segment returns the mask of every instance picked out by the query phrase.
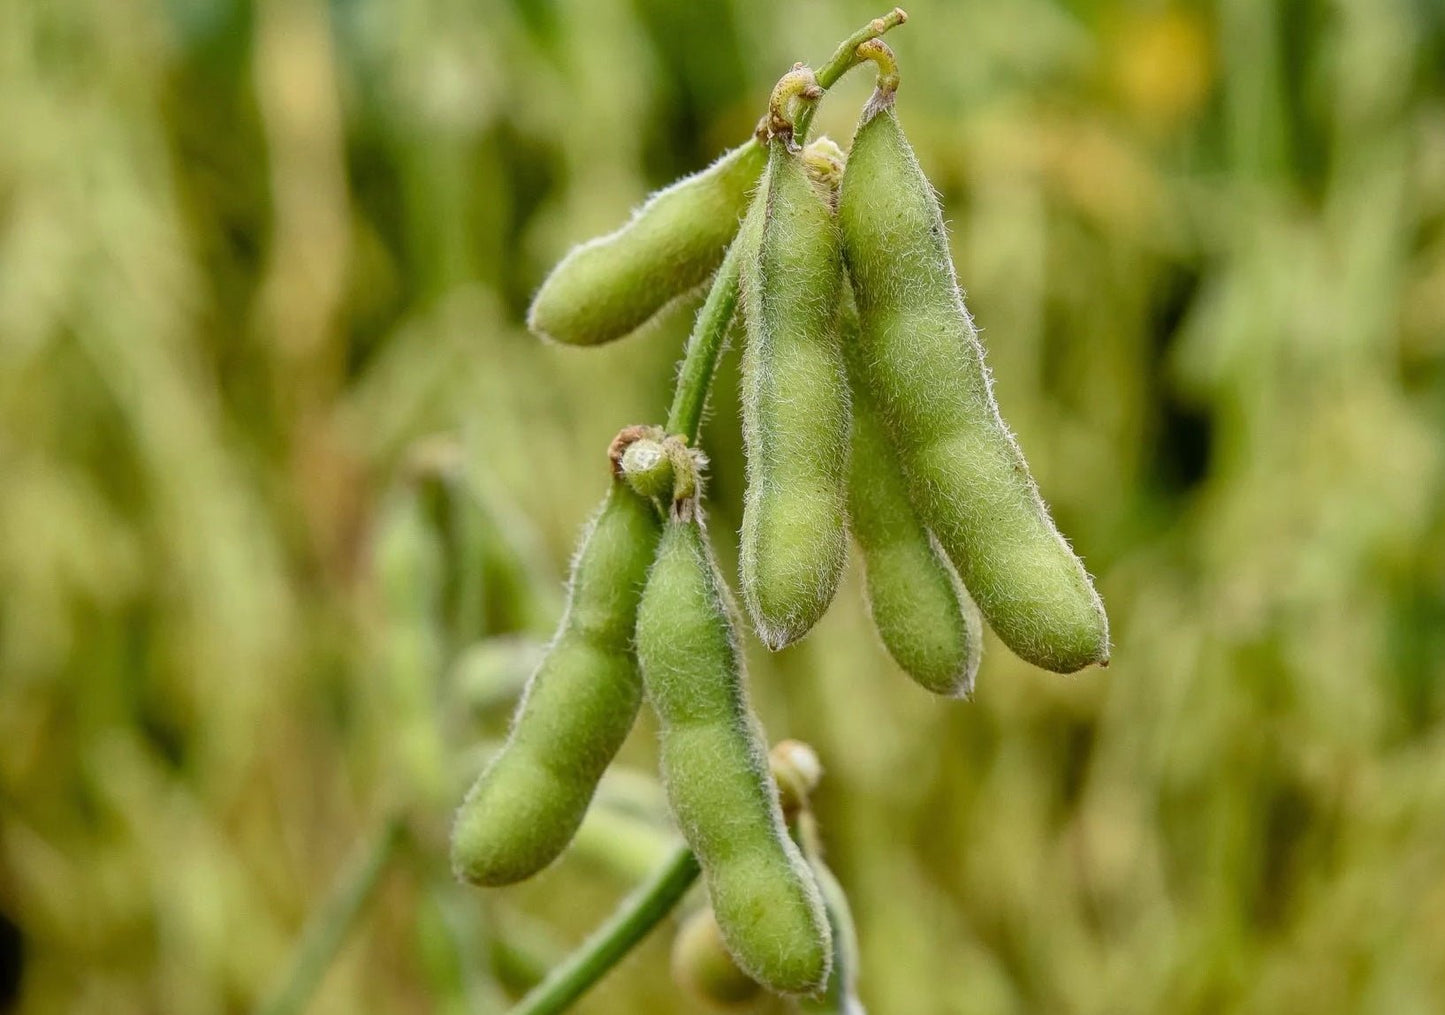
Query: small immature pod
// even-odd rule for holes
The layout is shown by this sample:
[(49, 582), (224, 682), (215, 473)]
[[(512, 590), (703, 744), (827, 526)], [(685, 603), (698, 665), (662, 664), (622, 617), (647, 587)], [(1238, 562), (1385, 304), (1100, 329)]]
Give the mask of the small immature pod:
[(654, 507), (615, 477), (605, 502), (585, 535), (573, 565), (568, 604), (557, 634), (528, 683), (506, 744), (477, 779), (458, 812), (452, 835), (452, 862), (457, 875), (479, 885), (504, 885), (530, 877), (553, 861), (573, 838), (601, 776), (633, 726), (643, 692), (632, 640), (643, 583), (662, 528)]
[(725, 154), (707, 168), (652, 195), (619, 230), (574, 248), (552, 271), (535, 296), (528, 315), (528, 327), (537, 335), (560, 343), (591, 346), (622, 338), (649, 320), (665, 304), (703, 282), (718, 267), (746, 209), (748, 200), (766, 164), (765, 148), (752, 139)]
[(908, 484), (858, 363), (850, 356), (850, 369), (853, 379), (853, 422), (849, 493), (850, 526), (864, 560), (868, 609), (884, 645), (897, 664), (923, 688), (941, 696), (958, 697), (970, 695), (981, 655), (982, 633), (978, 610), (914, 509), (908, 495)]
[(674, 979), (692, 994), (707, 1004), (723, 1007), (742, 1004), (755, 998), (761, 987), (742, 971), (728, 951), (711, 908), (705, 906), (689, 916), (680, 927), (673, 943), (671, 962)]
[(661, 766), (672, 810), (703, 871), (713, 912), (729, 950), (746, 975), (778, 993), (808, 993), (826, 983), (832, 948), (824, 908), (811, 871), (787, 834), (758, 724), (748, 703), (742, 657), (723, 584), (699, 520), (675, 518), (666, 525), (638, 614), (637, 643), (647, 695), (660, 720)]
[(810, 143), (802, 150), (801, 157), (808, 175), (821, 199), (832, 209), (836, 210), (837, 197), (846, 163), (846, 154), (830, 137), (822, 136)]
[(799, 153), (782, 136), (771, 141), (768, 171), (740, 235), (740, 287), (748, 340), (743, 359), (743, 424), (748, 470), (741, 539), (741, 588), (758, 635), (771, 649), (780, 649), (805, 635), (831, 604), (846, 560), (846, 486), (849, 420), (848, 390), (836, 319), (842, 276), (841, 242), (831, 208), (820, 196)]
[(1068, 673), (1109, 658), (1108, 626), (1103, 606), (1082, 563), (1054, 527), (1016, 442), (1000, 418), (980, 344), (957, 285), (938, 202), (898, 124), (890, 92), (877, 92), (866, 108), (845, 169), (838, 214), (848, 268), (854, 282), (861, 325), (858, 347), (863, 385), (875, 394), (909, 480), (912, 502), (957, 569), (987, 620), (1005, 643), (1023, 659), (1047, 669)]

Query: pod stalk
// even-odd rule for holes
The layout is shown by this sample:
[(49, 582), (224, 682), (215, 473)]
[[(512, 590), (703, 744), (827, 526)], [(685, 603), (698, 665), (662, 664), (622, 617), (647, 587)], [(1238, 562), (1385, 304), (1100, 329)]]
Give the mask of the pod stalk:
[(770, 98), (769, 112), (764, 125), (760, 125), (763, 131), (760, 140), (765, 141), (777, 138), (784, 140), (790, 147), (795, 147), (793, 142), (795, 118), (790, 113), (790, 106), (796, 101), (803, 109), (820, 99), (824, 92), (811, 68), (798, 63), (777, 82)]
[(865, 123), (880, 112), (893, 106), (896, 92), (900, 82), (898, 62), (892, 49), (880, 38), (873, 38), (859, 44), (855, 52), (860, 61), (872, 61), (878, 69), (875, 89), (864, 109), (862, 118)]

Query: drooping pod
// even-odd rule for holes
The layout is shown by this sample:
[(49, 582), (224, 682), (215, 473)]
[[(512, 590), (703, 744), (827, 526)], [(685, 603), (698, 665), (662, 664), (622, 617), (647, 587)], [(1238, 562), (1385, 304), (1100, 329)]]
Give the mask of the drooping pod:
[(1082, 563), (1055, 528), (1015, 440), (1000, 418), (979, 341), (957, 284), (938, 201), (903, 134), (892, 106), (892, 93), (879, 90), (866, 108), (845, 168), (838, 213), (848, 269), (853, 280), (861, 324), (857, 350), (865, 385), (875, 393), (908, 479), (912, 502), (955, 566), (986, 619), (1009, 648), (1025, 660), (1052, 671), (1069, 672), (1109, 659), (1108, 625), (1103, 606)]
[(652, 195), (619, 230), (574, 248), (553, 270), (534, 297), (527, 319), (529, 329), (539, 336), (564, 344), (591, 346), (622, 338), (649, 320), (664, 305), (703, 282), (717, 268), (734, 236), (767, 160), (765, 148), (753, 139), (721, 156), (714, 164)]
[(748, 470), (741, 538), (741, 584), (744, 600), (760, 638), (775, 651), (806, 635), (832, 602), (846, 559), (846, 484), (849, 420), (848, 390), (836, 316), (843, 275), (840, 238), (831, 207), (819, 193), (799, 153), (784, 135), (771, 140), (768, 168), (740, 236), (740, 288), (747, 339), (743, 360), (743, 424)]
[(982, 634), (979, 611), (915, 510), (909, 498), (907, 480), (868, 386), (866, 365), (858, 362), (855, 319), (845, 333), (852, 387), (853, 418), (848, 505), (851, 531), (863, 557), (868, 609), (883, 644), (899, 667), (926, 690), (952, 698), (970, 695), (981, 656)]
[(573, 565), (567, 607), (556, 635), (522, 695), (507, 742), (476, 780), (457, 814), (452, 836), (452, 862), (457, 875), (480, 885), (504, 885), (530, 877), (552, 862), (573, 838), (602, 775), (632, 727), (643, 693), (633, 637), (644, 580), (660, 535), (661, 524), (653, 505), (615, 477), (602, 507), (585, 534)]
[(647, 695), (660, 720), (661, 768), (673, 813), (703, 872), (713, 913), (729, 950), (746, 975), (778, 993), (808, 993), (826, 982), (832, 948), (824, 908), (811, 871), (786, 832), (759, 727), (748, 702), (743, 661), (724, 586), (700, 522), (684, 513), (667, 522), (638, 614), (637, 643)]

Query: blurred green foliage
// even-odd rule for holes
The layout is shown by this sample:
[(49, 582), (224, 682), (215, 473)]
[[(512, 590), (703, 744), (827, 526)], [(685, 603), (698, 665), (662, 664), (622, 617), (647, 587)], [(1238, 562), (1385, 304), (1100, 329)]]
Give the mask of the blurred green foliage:
[[(659, 420), (691, 307), (605, 350), (544, 348), (519, 325), (529, 294), (568, 245), (614, 227), (648, 190), (704, 164), (751, 129), (774, 79), (796, 59), (818, 60), (877, 9), (861, 2), (609, 0), (10, 0), (0, 5), (0, 911), (24, 943), (19, 1012), (243, 1012), (269, 991), (337, 870), (398, 805), (411, 814), (412, 843), (320, 988), (311, 1011), (493, 1011), (600, 918), (650, 855), (604, 828), (533, 884), (488, 894), (452, 885), (444, 866), (446, 823), (483, 742), (503, 732), (510, 690), (554, 622), (573, 536), (603, 490), (603, 449), (620, 425)], [(951, 214), (955, 257), (990, 354), (1000, 400), (1061, 523), (1100, 580), (1117, 635), (1113, 666), (1066, 680), (1027, 668), (990, 641), (973, 703), (934, 701), (895, 672), (867, 626), (856, 573), (814, 636), (772, 659), (750, 644), (754, 694), (771, 736), (811, 741), (828, 767), (817, 811), (860, 927), (863, 999), (875, 1013), (1439, 1012), (1445, 1005), (1445, 9), (1431, 0), (914, 0), (910, 23), (889, 37), (903, 64), (900, 116)], [(714, 460), (712, 526), (732, 568), (741, 486), (735, 360), (727, 363), (703, 442)], [(667, 976), (667, 934), (658, 934), (577, 1009), (596, 1013), (688, 1010)], [(845, 141), (869, 85), (864, 71), (834, 90), (816, 126)], [(622, 760), (650, 773), (656, 728), (645, 718)], [(617, 779), (617, 807), (656, 808), (648, 781)], [(0, 967), (9, 977), (19, 952), (5, 933)]]

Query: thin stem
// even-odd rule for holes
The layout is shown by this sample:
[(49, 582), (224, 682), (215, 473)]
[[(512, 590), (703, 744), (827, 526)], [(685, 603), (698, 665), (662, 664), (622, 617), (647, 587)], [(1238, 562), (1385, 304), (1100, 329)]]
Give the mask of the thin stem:
[[(738, 299), (739, 264), (736, 253), (737, 245), (733, 244), (715, 276), (712, 287), (698, 316), (681, 365), (666, 428), (667, 433), (683, 435), (691, 446), (696, 446), (702, 417), (716, 364), (726, 340)], [(818, 88), (827, 89), (852, 68), (868, 58), (857, 53), (859, 46), (882, 35), (907, 20), (907, 14), (900, 7), (874, 20), (844, 41), (824, 66), (812, 74)], [(794, 143), (802, 144), (817, 106), (816, 102), (801, 103), (793, 128)]]
[(738, 299), (739, 264), (738, 247), (735, 242), (730, 248), (715, 276), (711, 289), (699, 313), (679, 371), (673, 399), (666, 426), (667, 433), (685, 436), (690, 446), (696, 446), (702, 417), (716, 364), (726, 341)]
[(811, 811), (804, 807), (790, 825), (790, 832), (813, 870), (823, 899), (833, 941), (833, 962), (827, 985), (821, 995), (800, 1000), (798, 1011), (804, 1015), (866, 1015), (856, 995), (857, 961), (857, 936), (851, 912), (843, 889), (823, 859), (819, 832)]
[(565, 1010), (597, 982), (662, 920), (682, 897), (699, 874), (698, 862), (687, 847), (680, 845), (648, 881), (627, 897), (617, 911), (585, 941), (583, 945), (530, 992), (512, 1010), (511, 1015), (554, 1015)]
[[(890, 13), (874, 20), (844, 41), (827, 62), (814, 73), (818, 86), (825, 90), (829, 88), (848, 71), (863, 61), (857, 52), (860, 45), (872, 39), (880, 37), (892, 28), (904, 23), (907, 19), (907, 13), (901, 8), (895, 8)], [(797, 116), (794, 127), (794, 138), (797, 144), (804, 143), (817, 103), (803, 107)]]
[(374, 893), (386, 868), (404, 838), (405, 822), (401, 815), (393, 814), (363, 843), (348, 861), (322, 906), (307, 923), (286, 975), (280, 986), (257, 1011), (259, 1015), (297, 1015), (304, 1010), (321, 978), (330, 966), (352, 927)]
[(822, 98), (823, 93), (811, 69), (799, 63), (777, 82), (770, 98), (769, 107), (767, 137), (782, 136), (790, 140), (793, 133), (793, 120), (789, 115), (789, 107), (796, 101), (801, 108)]
[(890, 93), (897, 91), (900, 79), (897, 59), (891, 48), (880, 38), (874, 38), (859, 45), (856, 52), (859, 59), (872, 61), (877, 67), (876, 89), (880, 91)]

